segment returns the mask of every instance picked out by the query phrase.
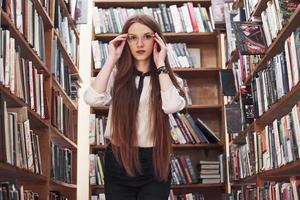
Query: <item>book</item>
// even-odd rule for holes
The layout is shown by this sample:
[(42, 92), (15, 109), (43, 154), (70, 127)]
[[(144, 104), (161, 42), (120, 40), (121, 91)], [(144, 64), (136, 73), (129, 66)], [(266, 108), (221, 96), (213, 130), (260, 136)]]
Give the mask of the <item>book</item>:
[(262, 30), (262, 25), (256, 22), (234, 22), (233, 25), (234, 30), (236, 35), (237, 43), (237, 47), (239, 51), (242, 55), (251, 55), (264, 54), (266, 51), (267, 45), (263, 29)]
[(220, 140), (218, 136), (199, 118), (198, 117), (195, 123), (196, 123), (196, 124), (203, 133), (207, 139), (210, 143), (215, 143), (220, 142)]
[(224, 96), (235, 96), (237, 90), (235, 86), (233, 71), (232, 69), (221, 69), (220, 73), (221, 81), (222, 91)]

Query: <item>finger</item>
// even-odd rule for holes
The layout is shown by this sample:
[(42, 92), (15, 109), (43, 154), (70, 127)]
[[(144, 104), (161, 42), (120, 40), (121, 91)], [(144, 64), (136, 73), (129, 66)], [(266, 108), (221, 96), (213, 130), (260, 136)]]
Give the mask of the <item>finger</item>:
[(158, 52), (157, 47), (157, 43), (155, 41), (153, 48), (153, 53), (157, 53)]
[(159, 44), (160, 48), (164, 48), (165, 46), (164, 42), (160, 41), (158, 38), (154, 38), (157, 43)]
[(127, 39), (128, 34), (123, 34), (119, 35), (112, 40), (110, 41), (113, 41), (121, 39)]
[(163, 39), (157, 34), (159, 33), (155, 33), (155, 38), (159, 39), (162, 43), (164, 43)]
[(126, 40), (125, 40), (121, 42), (120, 47), (122, 49), (123, 49), (126, 43)]
[(127, 38), (116, 38), (112, 40), (111, 39), (110, 43), (114, 44), (124, 41), (126, 41)]

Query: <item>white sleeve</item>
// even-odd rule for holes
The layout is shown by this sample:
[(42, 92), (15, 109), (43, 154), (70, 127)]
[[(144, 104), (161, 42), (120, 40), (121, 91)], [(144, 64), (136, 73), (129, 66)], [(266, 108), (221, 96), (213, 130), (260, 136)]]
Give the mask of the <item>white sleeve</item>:
[[(85, 102), (91, 106), (101, 106), (108, 105), (111, 103), (112, 95), (112, 90), (114, 82), (115, 74), (116, 74), (116, 70), (113, 70), (110, 75), (108, 82), (106, 91), (101, 93), (99, 93), (93, 89), (91, 85), (89, 87), (84, 93), (84, 98)], [(91, 81), (93, 81), (96, 79), (94, 78), (93, 77)]]
[[(165, 91), (161, 91), (162, 104), (162, 108), (165, 113), (168, 114), (169, 114), (180, 111), (181, 110), (185, 107), (186, 103), (184, 97), (180, 96), (179, 92), (175, 86), (173, 85)], [(181, 88), (183, 87), (183, 82), (181, 78), (177, 77), (176, 78), (178, 83)]]

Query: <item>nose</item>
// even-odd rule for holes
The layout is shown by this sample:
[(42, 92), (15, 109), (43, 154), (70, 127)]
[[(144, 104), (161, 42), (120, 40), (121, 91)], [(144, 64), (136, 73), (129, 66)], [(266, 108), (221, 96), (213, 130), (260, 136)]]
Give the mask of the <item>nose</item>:
[(138, 38), (137, 45), (139, 47), (143, 46), (144, 42), (143, 44), (143, 38)]

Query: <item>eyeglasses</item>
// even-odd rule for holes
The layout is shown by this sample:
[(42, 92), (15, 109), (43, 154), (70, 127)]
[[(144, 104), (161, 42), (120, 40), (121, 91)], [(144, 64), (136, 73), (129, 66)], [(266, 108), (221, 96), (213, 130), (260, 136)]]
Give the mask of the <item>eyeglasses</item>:
[[(144, 43), (147, 43), (152, 41), (154, 36), (154, 33), (147, 33), (149, 34), (144, 34), (141, 39), (142, 39), (143, 44)], [(127, 39), (128, 43), (133, 44), (137, 44), (139, 40), (139, 37), (135, 35), (128, 35)]]

